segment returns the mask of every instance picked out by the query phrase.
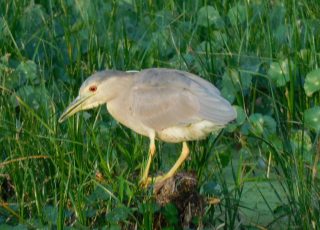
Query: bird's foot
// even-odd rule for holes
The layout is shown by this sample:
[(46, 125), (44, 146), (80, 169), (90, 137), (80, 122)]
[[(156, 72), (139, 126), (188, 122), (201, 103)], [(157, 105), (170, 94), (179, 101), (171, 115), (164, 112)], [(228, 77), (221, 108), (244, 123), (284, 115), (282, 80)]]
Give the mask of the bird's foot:
[(157, 186), (158, 188), (158, 185), (162, 185), (167, 179), (170, 179), (164, 175), (165, 176), (149, 177), (145, 178), (147, 179), (142, 179), (139, 184), (141, 188), (146, 188), (151, 184), (155, 185), (155, 187)]
[(139, 182), (139, 186), (142, 188), (147, 188), (148, 186), (151, 182), (151, 178), (149, 177), (145, 177), (147, 178), (142, 178)]

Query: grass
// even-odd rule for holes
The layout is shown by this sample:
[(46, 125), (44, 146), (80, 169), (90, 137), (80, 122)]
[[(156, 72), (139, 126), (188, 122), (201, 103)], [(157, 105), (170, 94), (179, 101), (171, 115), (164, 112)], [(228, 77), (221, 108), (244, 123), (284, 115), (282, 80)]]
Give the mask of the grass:
[[(198, 191), (209, 200), (219, 199), (218, 204), (207, 202), (203, 214), (192, 221), (188, 228), (219, 229), (316, 229), (319, 224), (319, 161), (320, 99), (319, 40), (320, 22), (317, 17), (320, 7), (317, 0), (235, 1), (214, 2), (202, 1), (104, 1), (64, 0), (34, 1), (12, 0), (0, 2), (0, 55), (0, 228), (72, 228), (79, 229), (94, 228), (117, 229), (182, 229), (176, 207), (169, 205), (162, 208), (154, 202), (152, 191), (139, 189), (138, 182), (147, 156), (148, 140), (117, 124), (108, 114), (105, 107), (81, 113), (62, 124), (57, 123), (59, 115), (76, 94), (82, 81), (94, 71), (109, 68), (123, 70), (137, 70), (152, 67), (169, 67), (193, 72), (214, 83), (237, 110), (239, 117), (218, 136), (213, 133), (207, 140), (191, 143), (191, 159), (186, 162), (181, 170), (195, 172), (199, 180)], [(152, 166), (152, 174), (166, 171), (178, 157), (179, 145), (157, 143), (158, 152)], [(159, 216), (163, 218), (160, 225), (155, 222)]]

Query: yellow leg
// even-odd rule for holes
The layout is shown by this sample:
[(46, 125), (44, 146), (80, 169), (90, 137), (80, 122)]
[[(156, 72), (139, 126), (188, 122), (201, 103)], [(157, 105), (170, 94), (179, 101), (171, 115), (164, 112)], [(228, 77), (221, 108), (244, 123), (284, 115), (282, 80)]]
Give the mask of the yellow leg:
[(182, 152), (181, 152), (180, 156), (177, 161), (176, 161), (174, 165), (165, 175), (156, 177), (154, 181), (156, 183), (158, 183), (170, 178), (175, 174), (177, 170), (182, 164), (188, 156), (189, 154), (189, 149), (186, 142), (183, 142)]
[(140, 185), (143, 186), (147, 186), (149, 182), (148, 180), (148, 176), (150, 168), (152, 161), (153, 158), (156, 150), (155, 143), (155, 142), (154, 138), (150, 138), (149, 152), (147, 164), (143, 173), (143, 175), (140, 181)]

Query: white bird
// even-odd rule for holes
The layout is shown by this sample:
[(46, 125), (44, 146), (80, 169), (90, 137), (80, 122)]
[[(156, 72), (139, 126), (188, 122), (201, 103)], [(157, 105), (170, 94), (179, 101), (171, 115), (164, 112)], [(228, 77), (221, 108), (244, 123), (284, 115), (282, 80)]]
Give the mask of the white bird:
[(109, 112), (118, 122), (140, 134), (149, 137), (150, 141), (148, 161), (141, 179), (141, 184), (145, 186), (151, 182), (153, 178), (148, 177), (150, 166), (156, 150), (155, 143), (156, 139), (166, 142), (177, 143), (183, 142), (181, 155), (172, 168), (165, 175), (156, 177), (154, 182), (158, 183), (172, 177), (190, 153), (186, 141), (205, 139), (212, 132), (221, 129), (228, 123), (236, 118), (236, 112), (227, 100), (222, 97), (218, 89), (209, 82), (193, 74), (186, 72), (173, 69), (157, 68), (143, 70), (139, 72), (128, 72), (108, 70), (95, 73), (83, 82), (80, 88), (78, 97), (67, 107), (59, 119), (59, 122), (63, 122), (67, 118), (79, 111), (96, 107), (102, 104), (106, 104)]

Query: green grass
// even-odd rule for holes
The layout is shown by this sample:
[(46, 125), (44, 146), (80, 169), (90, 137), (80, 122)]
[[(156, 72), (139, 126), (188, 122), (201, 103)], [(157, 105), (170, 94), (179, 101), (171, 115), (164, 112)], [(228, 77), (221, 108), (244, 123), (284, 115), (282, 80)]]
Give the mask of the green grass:
[[(319, 148), (320, 114), (320, 72), (319, 68), (320, 26), (320, 4), (317, 0), (233, 1), (113, 1), (60, 0), (38, 1), (13, 0), (0, 2), (0, 228), (58, 228), (151, 229), (157, 226), (156, 218), (162, 215), (161, 229), (180, 229), (179, 216), (172, 204), (162, 208), (154, 202), (152, 191), (139, 189), (138, 182), (147, 158), (148, 139), (140, 136), (115, 122), (108, 114), (105, 107), (81, 113), (58, 125), (57, 120), (62, 111), (75, 96), (82, 81), (93, 72), (102, 69), (137, 70), (153, 67), (169, 67), (193, 72), (214, 83), (238, 111), (237, 121), (226, 127), (217, 140), (214, 133), (207, 140), (191, 143), (191, 160), (186, 161), (181, 170), (195, 172), (199, 180), (198, 190), (204, 197), (221, 199), (219, 205), (206, 204), (204, 214), (193, 221), (189, 228), (260, 229), (315, 229), (320, 225)], [(151, 173), (165, 172), (176, 161), (181, 145), (157, 143), (158, 152), (152, 166)]]

